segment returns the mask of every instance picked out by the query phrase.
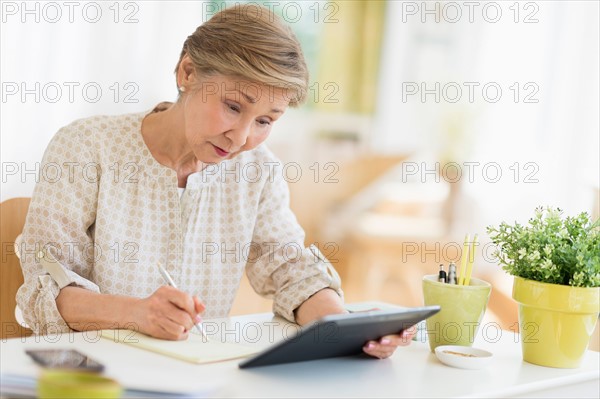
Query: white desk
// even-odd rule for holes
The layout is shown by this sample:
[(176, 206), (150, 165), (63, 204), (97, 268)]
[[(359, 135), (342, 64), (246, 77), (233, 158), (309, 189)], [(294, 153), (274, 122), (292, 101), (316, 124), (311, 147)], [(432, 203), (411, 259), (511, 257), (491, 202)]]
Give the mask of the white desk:
[[(6, 340), (1, 343), (0, 368), (1, 373), (18, 373), (36, 375), (39, 370), (24, 352), (24, 348), (59, 347), (76, 348), (107, 365), (105, 374), (120, 381), (123, 385), (156, 389), (198, 391), (215, 384), (220, 388), (211, 395), (227, 397), (510, 397), (583, 397), (598, 398), (600, 393), (599, 366), (599, 353), (588, 351), (581, 367), (577, 369), (556, 369), (537, 366), (522, 362), (520, 344), (515, 341), (515, 333), (502, 330), (500, 341), (492, 343), (479, 339), (474, 345), (494, 352), (494, 363), (484, 370), (465, 370), (448, 367), (440, 363), (430, 351), (427, 343), (414, 342), (408, 347), (399, 348), (390, 359), (381, 360), (364, 357), (330, 359), (241, 370), (237, 366), (239, 360), (205, 365), (195, 365), (103, 339), (94, 332)], [(296, 327), (270, 314), (260, 314), (207, 321), (204, 326), (211, 337), (226, 336), (228, 341), (251, 342), (264, 345), (292, 334)]]

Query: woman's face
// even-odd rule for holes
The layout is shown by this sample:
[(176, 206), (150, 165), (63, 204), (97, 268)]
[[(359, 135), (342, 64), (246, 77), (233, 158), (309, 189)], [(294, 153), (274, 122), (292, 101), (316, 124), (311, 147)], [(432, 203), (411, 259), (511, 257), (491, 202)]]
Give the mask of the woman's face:
[(285, 90), (218, 75), (208, 77), (193, 84), (192, 90), (186, 90), (181, 99), (184, 109), (185, 136), (191, 149), (198, 160), (204, 163), (217, 163), (234, 157), (240, 153), (255, 148), (267, 139), (274, 123), (287, 109), (289, 102)]

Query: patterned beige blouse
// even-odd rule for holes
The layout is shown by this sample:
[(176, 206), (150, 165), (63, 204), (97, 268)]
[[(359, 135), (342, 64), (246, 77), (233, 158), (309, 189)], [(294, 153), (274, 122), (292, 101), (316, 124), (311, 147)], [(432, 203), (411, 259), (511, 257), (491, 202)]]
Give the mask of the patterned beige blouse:
[[(163, 282), (157, 266), (163, 264), (181, 290), (199, 296), (206, 305), (205, 318), (227, 316), (237, 292), (244, 268), (253, 288), (261, 295), (273, 298), (273, 312), (294, 321), (293, 310), (319, 289), (331, 287), (342, 297), (339, 275), (315, 247), (305, 248), (303, 231), (289, 207), (289, 191), (282, 172), (284, 167), (264, 145), (189, 176), (186, 189), (180, 200), (176, 172), (158, 163), (150, 153), (141, 136), (141, 122), (146, 112), (116, 116), (98, 116), (76, 121), (60, 130), (51, 141), (45, 153), (24, 228), (21, 258), (25, 281), (17, 293), (17, 301), (29, 326), (39, 333), (70, 330), (57, 309), (55, 299), (63, 286), (72, 285), (103, 293), (142, 297), (151, 295)], [(36, 255), (40, 250), (51, 253), (58, 262), (61, 278), (49, 274)]]

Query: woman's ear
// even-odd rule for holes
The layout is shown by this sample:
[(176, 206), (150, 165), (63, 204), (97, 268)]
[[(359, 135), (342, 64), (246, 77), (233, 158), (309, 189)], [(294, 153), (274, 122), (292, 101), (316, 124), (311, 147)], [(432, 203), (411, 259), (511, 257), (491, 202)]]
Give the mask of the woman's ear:
[(181, 60), (179, 66), (177, 75), (177, 79), (178, 87), (182, 88), (186, 88), (191, 85), (196, 83), (197, 81), (195, 70), (193, 63), (188, 54), (185, 54)]

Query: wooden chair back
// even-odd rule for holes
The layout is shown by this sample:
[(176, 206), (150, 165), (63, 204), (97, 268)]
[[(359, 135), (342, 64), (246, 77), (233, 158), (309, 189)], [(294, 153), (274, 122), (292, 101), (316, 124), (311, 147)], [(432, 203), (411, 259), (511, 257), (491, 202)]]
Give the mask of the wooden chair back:
[(22, 233), (30, 201), (30, 198), (13, 198), (0, 203), (0, 241), (1, 245), (0, 252), (1, 257), (0, 264), (0, 339), (20, 337), (30, 335), (32, 331), (21, 326), (15, 317), (16, 299), (16, 294), (18, 289), (24, 282), (22, 271), (15, 247), (15, 241), (18, 235)]

